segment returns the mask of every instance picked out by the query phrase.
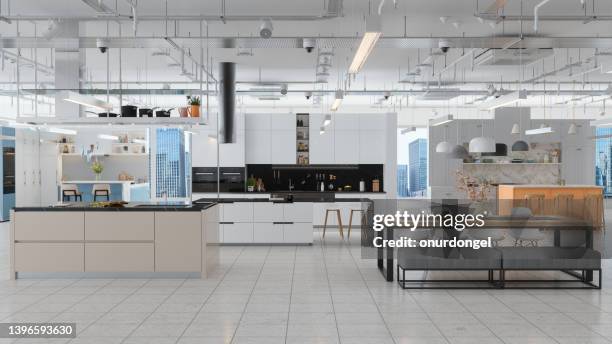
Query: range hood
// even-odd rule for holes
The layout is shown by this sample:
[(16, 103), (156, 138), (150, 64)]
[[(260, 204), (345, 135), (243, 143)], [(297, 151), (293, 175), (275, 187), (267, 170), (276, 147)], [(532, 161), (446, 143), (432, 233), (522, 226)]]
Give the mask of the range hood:
[(220, 135), (219, 144), (236, 143), (235, 116), (235, 63), (229, 62), (221, 62), (219, 70), (220, 70), (220, 111)]

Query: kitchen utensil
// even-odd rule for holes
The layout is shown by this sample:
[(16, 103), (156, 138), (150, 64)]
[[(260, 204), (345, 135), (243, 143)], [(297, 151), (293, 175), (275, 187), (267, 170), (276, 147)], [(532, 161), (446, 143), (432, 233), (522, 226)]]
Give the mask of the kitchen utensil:
[(118, 117), (118, 115), (117, 113), (109, 112), (104, 112), (98, 113), (91, 111), (85, 111), (85, 112), (94, 114), (98, 116), (99, 117)]
[(140, 117), (153, 117), (153, 110), (157, 109), (156, 108), (156, 107), (154, 108), (150, 108), (152, 109), (146, 108), (141, 108), (138, 110), (139, 116)]
[(123, 105), (125, 106), (121, 106), (121, 117), (136, 117), (137, 115), (137, 107), (133, 105)]
[(174, 109), (175, 108), (171, 108), (167, 110), (161, 110), (155, 111), (155, 116), (158, 117), (170, 117), (170, 111)]

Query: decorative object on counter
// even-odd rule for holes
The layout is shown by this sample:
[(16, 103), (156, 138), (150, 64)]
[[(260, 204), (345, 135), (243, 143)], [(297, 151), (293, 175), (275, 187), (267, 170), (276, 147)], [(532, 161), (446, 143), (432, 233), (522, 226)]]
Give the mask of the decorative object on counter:
[(103, 165), (96, 159), (92, 164), (91, 167), (92, 171), (95, 173), (95, 178), (96, 180), (100, 180), (100, 176), (104, 169)]
[(247, 191), (250, 192), (254, 192), (257, 184), (257, 180), (251, 175), (247, 180), (246, 185), (247, 183)]
[(458, 189), (466, 192), (467, 196), (471, 201), (478, 202), (482, 202), (488, 200), (489, 192), (491, 188), (491, 184), (489, 180), (485, 178), (481, 177), (479, 178), (470, 176), (463, 172), (464, 171), (456, 170), (457, 182), (457, 187)]
[(375, 179), (373, 180), (372, 181), (372, 192), (379, 192), (380, 190), (380, 181), (379, 179)]
[(463, 145), (459, 144), (458, 144), (451, 149), (450, 157), (453, 159), (465, 159), (469, 158), (469, 154), (467, 150)]
[(201, 100), (199, 96), (187, 96), (187, 100), (189, 105), (190, 105), (189, 112), (190, 116), (193, 117), (200, 117), (200, 110)]
[(131, 175), (124, 171), (122, 171), (118, 176), (118, 180), (123, 181), (133, 181), (135, 179), (134, 176)]
[(178, 108), (179, 116), (182, 117), (189, 117), (189, 108), (187, 107), (180, 107)]
[(359, 191), (361, 192), (365, 192), (365, 182), (362, 178), (359, 183)]
[(95, 208), (123, 208), (129, 202), (121, 201), (96, 201), (91, 203), (90, 202), (89, 206)]
[(350, 185), (346, 185), (339, 191), (352, 191), (352, 186)]
[(264, 183), (262, 179), (263, 178), (258, 178), (256, 183), (256, 187), (255, 187), (258, 192), (264, 192), (266, 191)]

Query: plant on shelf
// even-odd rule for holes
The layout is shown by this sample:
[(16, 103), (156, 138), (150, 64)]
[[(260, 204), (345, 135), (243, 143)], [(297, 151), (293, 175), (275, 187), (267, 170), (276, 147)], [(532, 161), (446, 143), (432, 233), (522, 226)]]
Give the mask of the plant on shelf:
[(251, 175), (247, 180), (247, 189), (249, 192), (253, 192), (257, 184), (257, 180)]
[(91, 167), (92, 170), (95, 174), (96, 181), (100, 179), (100, 176), (104, 169), (103, 165), (96, 159), (92, 164)]
[(200, 112), (201, 98), (198, 96), (187, 96), (187, 102), (190, 107), (189, 112), (191, 117), (200, 117)]

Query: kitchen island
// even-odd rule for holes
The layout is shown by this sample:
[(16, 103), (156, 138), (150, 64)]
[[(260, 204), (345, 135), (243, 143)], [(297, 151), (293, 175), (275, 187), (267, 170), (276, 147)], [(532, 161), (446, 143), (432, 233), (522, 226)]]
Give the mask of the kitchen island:
[(11, 212), (10, 247), (10, 278), (15, 279), (21, 274), (51, 273), (71, 277), (108, 277), (125, 276), (134, 277), (161, 276), (168, 277), (197, 275), (203, 279), (218, 263), (218, 239), (219, 207), (214, 203), (203, 203), (198, 205), (178, 204), (129, 204), (123, 207), (93, 207), (85, 202), (46, 207), (16, 207)]

